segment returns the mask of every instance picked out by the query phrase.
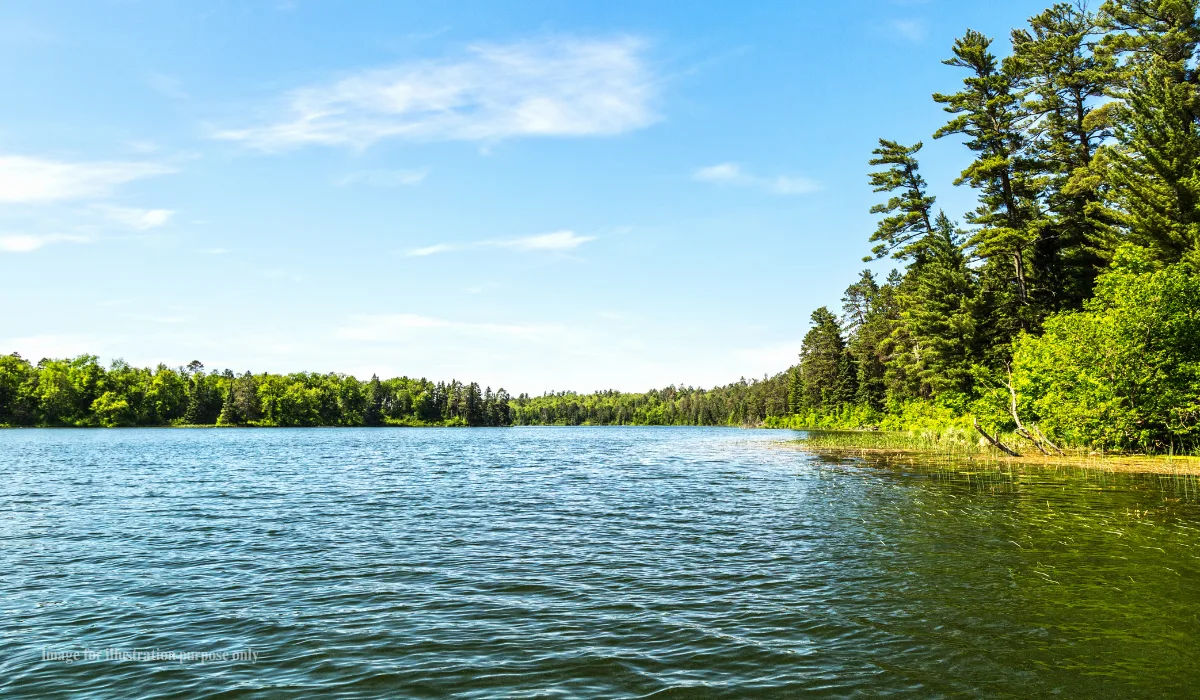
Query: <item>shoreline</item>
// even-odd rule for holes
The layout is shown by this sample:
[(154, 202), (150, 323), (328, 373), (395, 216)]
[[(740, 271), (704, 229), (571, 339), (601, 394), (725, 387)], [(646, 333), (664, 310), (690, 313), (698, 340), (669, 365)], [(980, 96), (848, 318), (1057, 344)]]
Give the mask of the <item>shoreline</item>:
[(806, 444), (808, 440), (794, 440), (781, 443), (819, 456), (837, 459), (855, 458), (888, 465), (904, 462), (914, 466), (977, 465), (990, 467), (1053, 468), (1071, 468), (1123, 473), (1200, 476), (1200, 457), (1179, 455), (1174, 456), (1087, 454), (1055, 456), (1051, 455), (1025, 455), (1013, 457), (998, 453), (954, 453), (942, 450), (910, 448), (874, 447), (841, 447)]

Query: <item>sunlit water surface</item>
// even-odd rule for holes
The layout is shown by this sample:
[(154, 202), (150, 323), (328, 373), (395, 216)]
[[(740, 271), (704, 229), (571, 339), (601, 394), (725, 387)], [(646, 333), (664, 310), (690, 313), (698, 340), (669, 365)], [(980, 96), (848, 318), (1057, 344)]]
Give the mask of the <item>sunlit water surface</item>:
[[(797, 433), (720, 429), (536, 428), (529, 429), (25, 430), (0, 430), (0, 696), (123, 697), (651, 697), (930, 696), (1189, 697), (1200, 692), (1200, 515), (1194, 480), (1163, 476), (878, 467), (851, 460), (825, 461), (783, 444)], [(137, 652), (193, 656), (140, 659)]]

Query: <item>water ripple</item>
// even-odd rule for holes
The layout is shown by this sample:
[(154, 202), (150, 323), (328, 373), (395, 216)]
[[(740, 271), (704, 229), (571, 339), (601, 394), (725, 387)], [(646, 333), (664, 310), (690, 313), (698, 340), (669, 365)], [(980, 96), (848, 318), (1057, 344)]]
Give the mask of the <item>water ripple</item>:
[(490, 429), (486, 430), (0, 430), (0, 679), (0, 696), (141, 697), (644, 697), (939, 696), (1190, 697), (1198, 688), (1184, 671), (1200, 665), (1200, 519), (1194, 485), (1151, 476), (934, 471), (818, 459), (778, 445), (789, 433), (708, 429)]

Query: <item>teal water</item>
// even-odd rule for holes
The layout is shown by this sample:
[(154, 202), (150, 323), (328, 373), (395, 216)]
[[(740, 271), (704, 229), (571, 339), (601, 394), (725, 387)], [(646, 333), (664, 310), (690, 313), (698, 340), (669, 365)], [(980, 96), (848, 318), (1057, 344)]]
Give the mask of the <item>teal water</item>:
[(516, 429), (0, 430), (0, 697), (418, 697), (422, 698), (805, 697), (1196, 697), (1200, 685), (1200, 509), (1195, 480), (1167, 476), (902, 468), (817, 458), (780, 443), (797, 435), (780, 431), (641, 428), (520, 428)]

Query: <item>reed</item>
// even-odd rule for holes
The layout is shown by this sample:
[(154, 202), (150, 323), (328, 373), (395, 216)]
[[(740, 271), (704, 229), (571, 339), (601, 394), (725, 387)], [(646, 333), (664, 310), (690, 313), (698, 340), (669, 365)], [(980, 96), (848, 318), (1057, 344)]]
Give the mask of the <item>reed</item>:
[(1005, 455), (977, 435), (957, 425), (944, 428), (902, 431), (805, 431), (805, 437), (793, 443), (802, 449), (831, 457), (858, 457), (889, 464), (901, 463), (931, 467), (965, 468), (986, 468), (1041, 467), (1179, 475), (1200, 475), (1200, 457), (1175, 453), (1160, 455), (1109, 453), (1064, 447), (1063, 454), (1043, 455), (1030, 443), (1011, 433), (997, 436), (1005, 443), (1021, 451), (1019, 458)]

